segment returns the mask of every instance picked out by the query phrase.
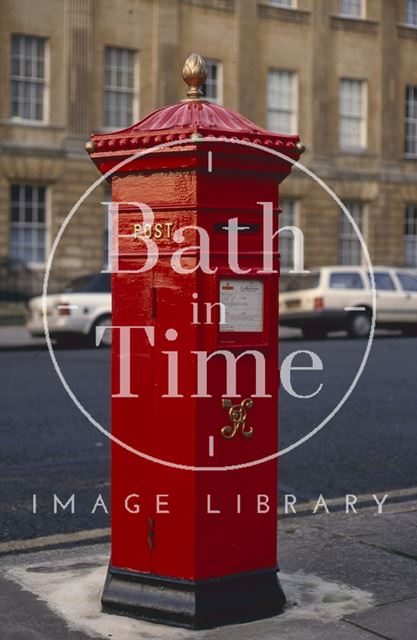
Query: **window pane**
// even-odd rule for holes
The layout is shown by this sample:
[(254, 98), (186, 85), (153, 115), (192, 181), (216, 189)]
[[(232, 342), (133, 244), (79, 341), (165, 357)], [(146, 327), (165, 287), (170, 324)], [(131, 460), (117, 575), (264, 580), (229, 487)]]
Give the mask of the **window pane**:
[[(374, 274), (375, 278), (375, 282), (376, 290), (395, 290), (395, 286), (390, 274), (385, 272), (375, 272)], [(368, 276), (370, 278), (369, 273)]]
[[(340, 216), (339, 254), (340, 252), (339, 262), (343, 265), (358, 265), (362, 263), (362, 250), (360, 241), (353, 226), (345, 213), (341, 211)], [(345, 202), (345, 205), (354, 221), (357, 225), (363, 235), (363, 208), (361, 203), (357, 202)]]
[(25, 205), (24, 210), (24, 221), (27, 222), (33, 222), (33, 213), (34, 213), (32, 205), (27, 202)]
[[(284, 271), (287, 271), (293, 267), (293, 248), (294, 236), (291, 231), (283, 231), (279, 233), (279, 246), (281, 266)], [(288, 199), (283, 199), (280, 204), (282, 211), (279, 220), (279, 225), (280, 229), (290, 226), (296, 226), (295, 213), (295, 201)]]
[(408, 155), (417, 155), (417, 86), (406, 86), (405, 111), (405, 153)]
[(417, 0), (406, 0), (406, 5), (405, 18), (406, 24), (408, 24), (413, 26), (417, 26)]
[(40, 264), (42, 264), (45, 260), (45, 251), (43, 247), (38, 247), (36, 251), (36, 255), (35, 256), (34, 261)]
[(104, 126), (117, 128), (124, 127), (131, 125), (133, 120), (133, 107), (135, 94), (134, 79), (135, 57), (135, 52), (130, 50), (114, 47), (106, 47), (104, 53), (104, 65), (103, 76), (104, 80), (103, 103), (103, 122)]
[(296, 125), (296, 77), (294, 72), (286, 71), (273, 70), (268, 73), (267, 90), (267, 125), (268, 129), (286, 134), (291, 134), (295, 133)]
[(339, 142), (341, 148), (361, 148), (365, 147), (366, 141), (366, 119), (365, 96), (365, 90), (366, 86), (364, 81), (351, 79), (343, 79), (340, 81), (339, 96)]
[(294, 0), (270, 0), (270, 4), (275, 5), (273, 6), (292, 7), (294, 6)]
[(10, 80), (11, 106), (11, 117), (18, 117), (31, 120), (43, 120), (43, 110), (45, 79), (45, 39), (21, 35), (13, 35), (11, 49), (11, 76)]
[(10, 212), (10, 254), (13, 259), (28, 263), (43, 263), (45, 259), (46, 236), (45, 211), (46, 188), (38, 185), (11, 185), (10, 190), (11, 205)]
[(344, 16), (354, 17), (359, 18), (363, 16), (363, 0), (340, 0), (340, 14)]
[(205, 98), (214, 103), (220, 104), (221, 89), (220, 84), (220, 67), (221, 63), (218, 61), (210, 59), (206, 59), (207, 69), (207, 78), (205, 83), (203, 84), (202, 88)]
[(310, 289), (314, 289), (318, 287), (320, 283), (320, 273), (316, 272), (313, 272), (309, 274), (291, 275), (289, 280), (288, 285), (285, 290), (288, 291), (297, 291)]
[(101, 292), (105, 293), (111, 291), (111, 274), (103, 273), (93, 275), (91, 276), (82, 276), (71, 281), (64, 289), (65, 292)]
[(396, 274), (400, 282), (401, 286), (404, 291), (417, 292), (417, 277), (399, 272), (396, 273)]
[(19, 220), (19, 207), (14, 205), (12, 205), (11, 208), (11, 218), (12, 222), (18, 222)]
[(363, 289), (364, 285), (361, 277), (359, 273), (350, 272), (331, 273), (330, 278), (330, 288), (337, 289)]
[(405, 265), (410, 267), (417, 266), (417, 205), (410, 204), (406, 206), (405, 212), (404, 235), (404, 243)]
[(10, 191), (10, 195), (12, 203), (17, 203), (18, 205), (20, 198), (20, 186), (18, 185), (12, 185)]

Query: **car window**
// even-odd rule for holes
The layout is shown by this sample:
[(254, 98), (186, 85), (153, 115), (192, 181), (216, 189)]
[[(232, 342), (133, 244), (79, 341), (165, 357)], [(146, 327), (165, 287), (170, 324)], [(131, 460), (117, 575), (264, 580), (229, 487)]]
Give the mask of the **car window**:
[(320, 272), (310, 272), (312, 273), (304, 274), (290, 275), (285, 285), (281, 287), (281, 291), (297, 291), (313, 289), (317, 288), (319, 286), (320, 276)]
[(363, 281), (360, 274), (357, 272), (334, 272), (330, 274), (330, 281), (329, 286), (333, 289), (363, 289), (364, 287)]
[(96, 275), (90, 285), (89, 291), (99, 293), (111, 293), (111, 273), (101, 273)]
[(402, 289), (405, 291), (417, 292), (417, 276), (412, 275), (399, 272), (395, 272), (400, 282)]
[(88, 285), (92, 279), (93, 276), (89, 275), (85, 275), (87, 276), (82, 276), (73, 280), (65, 287), (64, 292), (67, 293), (83, 291)]
[[(375, 286), (377, 291), (385, 290), (386, 291), (388, 290), (395, 291), (395, 285), (391, 276), (388, 272), (374, 272), (375, 282)], [(370, 280), (370, 276), (368, 272), (369, 281)]]
[(102, 273), (90, 275), (80, 277), (72, 281), (64, 290), (65, 293), (88, 293), (92, 292), (97, 293), (110, 293), (111, 289), (111, 278), (109, 273)]

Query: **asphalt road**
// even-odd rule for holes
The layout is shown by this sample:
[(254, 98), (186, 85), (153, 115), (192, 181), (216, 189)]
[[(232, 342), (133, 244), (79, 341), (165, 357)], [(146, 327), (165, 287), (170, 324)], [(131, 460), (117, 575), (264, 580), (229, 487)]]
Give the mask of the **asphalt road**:
[[(74, 406), (58, 379), (46, 350), (35, 348), (0, 352), (1, 424), (0, 475), (0, 540), (11, 540), (108, 526), (108, 517), (100, 507), (93, 516), (91, 510), (99, 492), (106, 503), (109, 499), (109, 444), (107, 438), (92, 427)], [(294, 493), (300, 501), (323, 494), (327, 498), (371, 492), (382, 492), (417, 486), (416, 454), (417, 446), (417, 338), (381, 337), (376, 339), (364, 372), (350, 397), (334, 418), (319, 432), (302, 445), (280, 458), (281, 492)], [(293, 389), (300, 395), (313, 394), (322, 383), (321, 392), (309, 399), (295, 398), (282, 388), (280, 399), (280, 432), (281, 448), (288, 447), (317, 427), (338, 404), (351, 385), (363, 357), (366, 342), (341, 339), (310, 342), (294, 339), (281, 342), (281, 362), (293, 351), (308, 350), (315, 352), (323, 363), (323, 371), (297, 371), (292, 374)], [(109, 422), (108, 391), (109, 387), (109, 351), (86, 349), (58, 352), (58, 360), (72, 388), (91, 413), (106, 426)], [(75, 493), (75, 515), (53, 513), (53, 493), (64, 502)], [(298, 355), (292, 364), (309, 366), (309, 356)], [(37, 515), (33, 514), (32, 494), (37, 495)]]

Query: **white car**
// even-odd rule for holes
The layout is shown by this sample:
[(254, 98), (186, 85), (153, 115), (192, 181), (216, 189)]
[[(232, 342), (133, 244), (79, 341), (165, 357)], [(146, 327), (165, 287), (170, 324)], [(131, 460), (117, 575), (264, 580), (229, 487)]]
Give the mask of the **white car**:
[[(326, 266), (315, 270), (308, 274), (287, 275), (287, 289), (280, 294), (280, 325), (301, 328), (305, 338), (323, 338), (329, 331), (346, 330), (351, 337), (368, 337), (371, 328), (372, 302), (370, 276), (366, 267), (344, 266)], [(400, 329), (407, 335), (417, 335), (417, 274), (411, 270), (387, 267), (374, 267), (376, 291), (376, 325), (381, 328)]]
[[(50, 336), (59, 344), (70, 344), (81, 338), (94, 344), (96, 326), (111, 326), (111, 273), (100, 273), (77, 278), (66, 287), (61, 294), (47, 295), (47, 317)], [(32, 336), (44, 336), (42, 309), (42, 296), (30, 299), (29, 304), (29, 318), (27, 327)], [(108, 347), (111, 343), (111, 330), (104, 331), (101, 344)]]

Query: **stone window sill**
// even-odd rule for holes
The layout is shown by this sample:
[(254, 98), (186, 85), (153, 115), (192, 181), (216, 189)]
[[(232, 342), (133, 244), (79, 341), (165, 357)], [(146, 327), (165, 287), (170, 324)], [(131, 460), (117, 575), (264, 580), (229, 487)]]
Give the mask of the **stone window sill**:
[(378, 28), (378, 22), (372, 20), (361, 18), (355, 18), (348, 16), (330, 16), (330, 24), (331, 28), (337, 30), (352, 31), (377, 34)]
[(282, 21), (300, 23), (309, 23), (311, 15), (311, 12), (295, 8), (285, 7), (281, 7), (265, 3), (259, 3), (258, 8), (258, 15), (262, 18), (277, 19)]
[(41, 129), (63, 129), (65, 125), (61, 124), (57, 124), (44, 121), (40, 121), (19, 119), (10, 118), (0, 120), (0, 124), (5, 125), (23, 127), (31, 127)]
[(398, 35), (400, 38), (411, 39), (417, 40), (417, 25), (403, 24), (398, 24), (397, 27), (397, 31)]

